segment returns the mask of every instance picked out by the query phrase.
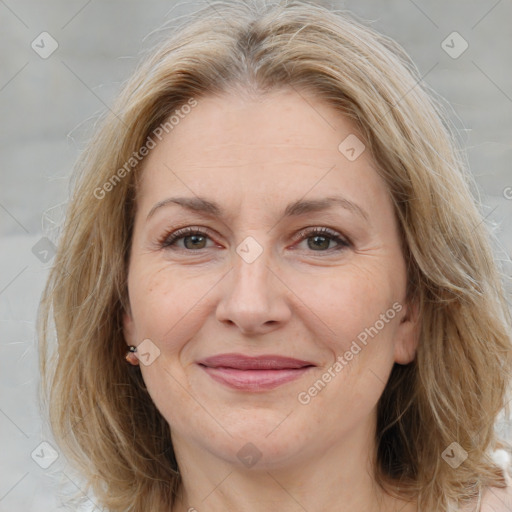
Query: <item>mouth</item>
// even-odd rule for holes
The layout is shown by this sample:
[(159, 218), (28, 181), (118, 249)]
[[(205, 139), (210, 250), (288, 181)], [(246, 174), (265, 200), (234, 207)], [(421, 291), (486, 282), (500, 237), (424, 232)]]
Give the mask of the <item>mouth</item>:
[(297, 379), (316, 365), (312, 362), (275, 355), (265, 355), (254, 357), (247, 356), (240, 354), (222, 354), (199, 361), (198, 365), (214, 380), (229, 387), (239, 390), (252, 391), (263, 391), (272, 389)]

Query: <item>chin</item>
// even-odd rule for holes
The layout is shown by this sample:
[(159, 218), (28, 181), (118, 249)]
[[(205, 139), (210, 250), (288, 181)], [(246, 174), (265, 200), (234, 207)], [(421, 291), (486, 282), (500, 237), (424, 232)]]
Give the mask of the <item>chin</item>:
[[(233, 418), (227, 422), (229, 434), (224, 433), (215, 445), (210, 445), (207, 449), (217, 456), (229, 463), (255, 471), (260, 470), (275, 470), (284, 468), (297, 461), (312, 447), (312, 439), (308, 439), (305, 434), (307, 429), (296, 424), (292, 419), (282, 412), (249, 410), (243, 417)], [(202, 439), (211, 439), (208, 435)]]
[(224, 459), (228, 463), (249, 471), (264, 471), (277, 470), (289, 468), (291, 464), (295, 465), (299, 458), (302, 451), (297, 444), (292, 445), (283, 443), (283, 439), (279, 438), (272, 440), (266, 439), (262, 440), (250, 441), (240, 438), (235, 438), (226, 446), (224, 451), (219, 450), (220, 447), (214, 447), (212, 451), (220, 458)]

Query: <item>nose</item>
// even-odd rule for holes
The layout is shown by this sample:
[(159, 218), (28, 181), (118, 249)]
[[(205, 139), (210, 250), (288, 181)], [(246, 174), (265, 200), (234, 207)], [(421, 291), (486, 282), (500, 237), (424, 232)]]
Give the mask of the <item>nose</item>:
[(217, 320), (225, 324), (234, 325), (244, 334), (261, 334), (270, 332), (280, 327), (290, 319), (291, 311), (287, 299), (287, 288), (276, 275), (276, 270), (270, 268), (266, 250), (256, 260), (249, 263), (236, 253), (234, 255), (233, 269), (227, 276), (222, 289), (222, 296), (217, 306), (216, 313)]

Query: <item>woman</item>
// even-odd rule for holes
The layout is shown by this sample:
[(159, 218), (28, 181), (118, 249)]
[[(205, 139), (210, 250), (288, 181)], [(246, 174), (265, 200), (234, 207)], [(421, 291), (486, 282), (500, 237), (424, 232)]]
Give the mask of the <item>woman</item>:
[[(493, 422), (505, 404), (510, 366), (510, 317), (489, 234), (469, 189), (472, 184), (440, 115), (404, 52), (389, 40), (343, 15), (309, 3), (292, 1), (266, 5), (224, 2), (209, 6), (158, 47), (134, 74), (84, 153), (54, 267), (43, 298), (41, 313), (42, 369), (52, 428), (63, 450), (81, 470), (102, 506), (111, 511), (330, 510), (400, 511), (508, 510), (507, 472), (490, 458), (493, 451), (506, 446), (494, 435)], [(49, 319), (55, 322), (59, 357), (49, 365)]]

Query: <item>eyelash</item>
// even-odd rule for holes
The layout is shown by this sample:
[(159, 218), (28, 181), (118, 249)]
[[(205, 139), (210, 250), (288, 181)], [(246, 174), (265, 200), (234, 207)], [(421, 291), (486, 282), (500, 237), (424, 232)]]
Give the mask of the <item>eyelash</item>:
[[(324, 237), (337, 243), (339, 246), (322, 251), (311, 251), (316, 252), (331, 253), (329, 252), (345, 249), (351, 246), (351, 242), (347, 239), (337, 232), (328, 228), (323, 227), (321, 228), (306, 228), (300, 231), (295, 238), (295, 240), (300, 242), (309, 238), (316, 236)], [(157, 242), (161, 249), (177, 250), (172, 248), (178, 240), (191, 236), (205, 236), (210, 238), (208, 230), (203, 228), (191, 227), (188, 227), (177, 230), (172, 233), (168, 233)], [(197, 251), (184, 248), (185, 249), (179, 248), (188, 252), (197, 252), (202, 249), (198, 249)]]

